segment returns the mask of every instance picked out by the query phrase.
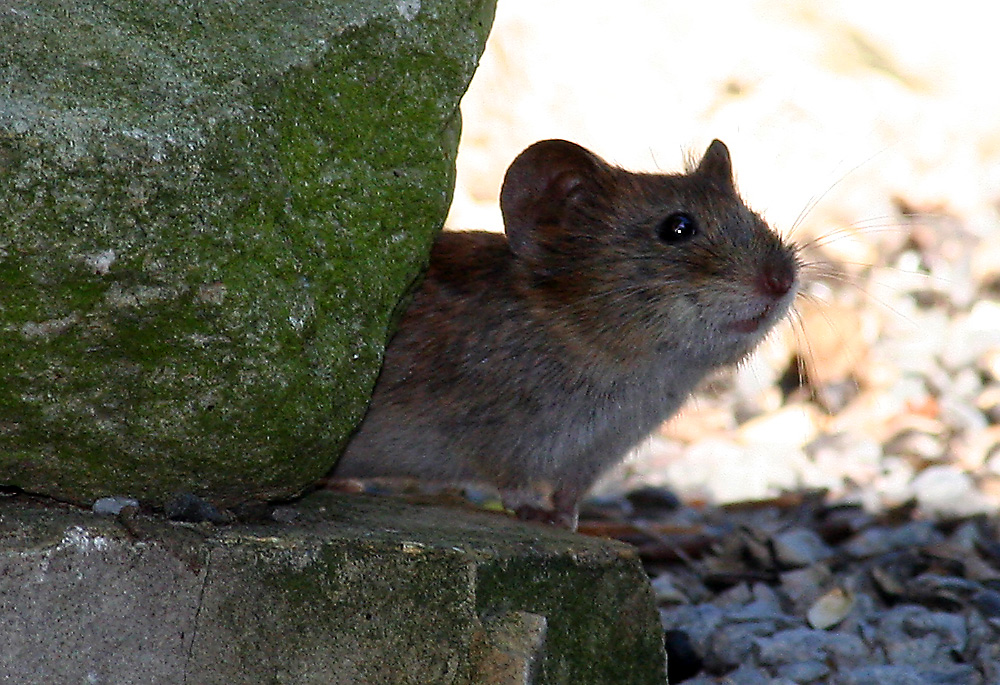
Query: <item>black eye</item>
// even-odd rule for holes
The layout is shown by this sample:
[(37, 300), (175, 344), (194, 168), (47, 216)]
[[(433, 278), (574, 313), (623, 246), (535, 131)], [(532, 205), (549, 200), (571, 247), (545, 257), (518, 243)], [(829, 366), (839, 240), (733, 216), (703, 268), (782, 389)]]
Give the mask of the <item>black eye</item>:
[(698, 225), (695, 219), (689, 214), (682, 212), (676, 212), (666, 217), (657, 227), (657, 236), (664, 242), (670, 244), (676, 244), (684, 242), (695, 236), (698, 232)]

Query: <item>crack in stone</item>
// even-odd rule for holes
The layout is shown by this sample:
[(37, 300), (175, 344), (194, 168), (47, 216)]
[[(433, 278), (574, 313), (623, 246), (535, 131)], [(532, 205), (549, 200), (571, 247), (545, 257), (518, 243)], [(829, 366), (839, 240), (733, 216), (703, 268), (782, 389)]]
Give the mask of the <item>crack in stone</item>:
[(204, 569), (204, 577), (201, 586), (194, 618), (192, 633), (184, 664), (182, 683), (187, 685), (188, 679), (189, 668), (198, 634), (199, 623), (204, 601), (204, 597), (211, 569), (213, 549), (209, 548), (207, 552)]

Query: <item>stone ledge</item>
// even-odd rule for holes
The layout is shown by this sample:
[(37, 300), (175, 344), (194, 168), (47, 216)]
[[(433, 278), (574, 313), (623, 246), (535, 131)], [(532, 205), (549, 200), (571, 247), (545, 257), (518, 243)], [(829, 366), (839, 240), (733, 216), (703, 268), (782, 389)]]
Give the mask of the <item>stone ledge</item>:
[(527, 525), (484, 513), (433, 507), (417, 507), (390, 500), (319, 493), (302, 501), (295, 524), (244, 524), (220, 527), (180, 524), (139, 516), (127, 530), (119, 521), (74, 510), (28, 505), (2, 505), (0, 514), (0, 668), (9, 683), (67, 682), (124, 683), (476, 683), (596, 684), (665, 682), (662, 636), (647, 580), (636, 556), (623, 544)]

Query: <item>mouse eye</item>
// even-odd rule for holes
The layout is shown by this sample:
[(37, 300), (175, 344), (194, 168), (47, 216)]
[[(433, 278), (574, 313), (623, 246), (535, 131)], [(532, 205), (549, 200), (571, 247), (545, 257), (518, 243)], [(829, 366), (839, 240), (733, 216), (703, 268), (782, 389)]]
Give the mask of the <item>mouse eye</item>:
[(676, 244), (684, 242), (695, 236), (698, 232), (698, 225), (695, 219), (689, 214), (682, 212), (675, 212), (666, 217), (657, 227), (657, 234), (660, 240), (668, 244)]

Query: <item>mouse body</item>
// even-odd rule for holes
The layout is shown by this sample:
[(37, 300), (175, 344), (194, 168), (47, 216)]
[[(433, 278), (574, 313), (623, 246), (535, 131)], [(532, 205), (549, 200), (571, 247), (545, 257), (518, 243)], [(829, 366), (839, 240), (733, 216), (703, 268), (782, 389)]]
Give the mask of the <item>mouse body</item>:
[(537, 142), (518, 155), (507, 172), (500, 195), (506, 235), (483, 232), (444, 232), (435, 240), (426, 274), (390, 342), (368, 412), (333, 471), (333, 477), (409, 477), (437, 481), (480, 481), (498, 486), (506, 506), (522, 517), (575, 529), (579, 501), (597, 478), (677, 411), (696, 385), (712, 370), (742, 360), (788, 310), (798, 289), (798, 253), (743, 203), (735, 187), (728, 148), (714, 140), (698, 164), (679, 174), (635, 173), (613, 166), (576, 144), (556, 139)]

